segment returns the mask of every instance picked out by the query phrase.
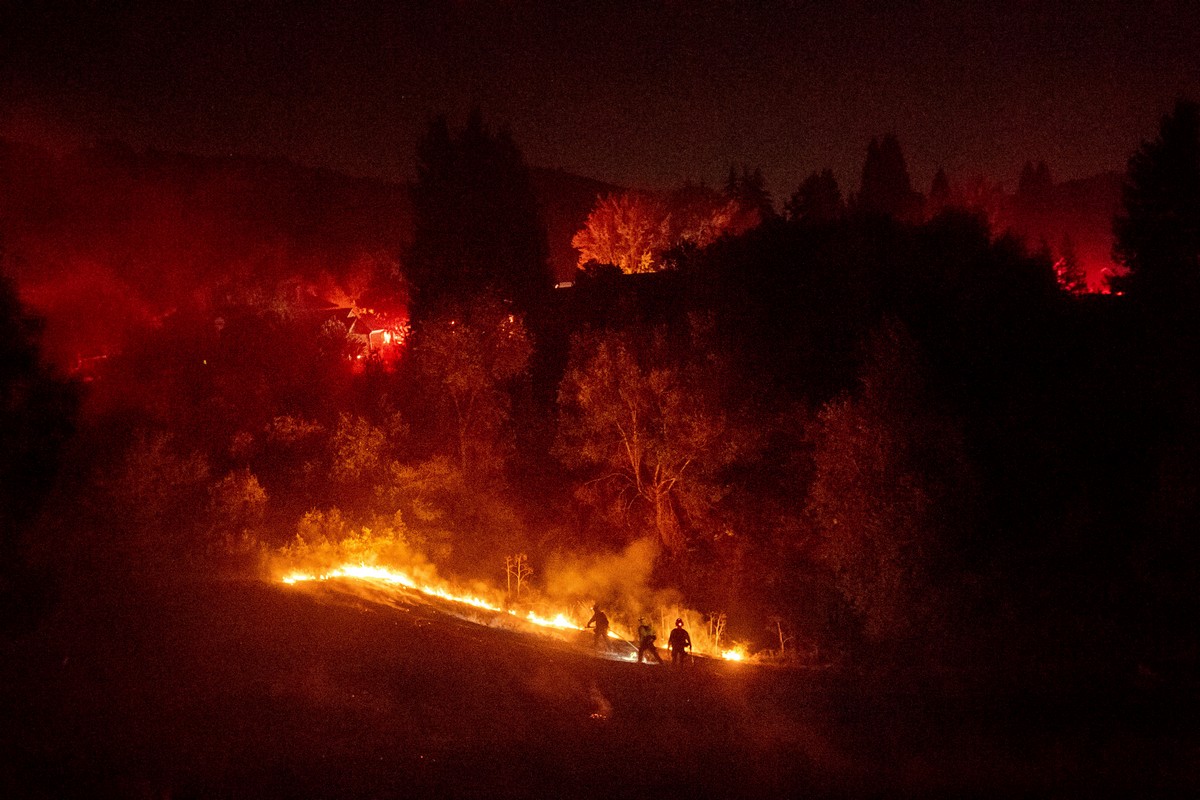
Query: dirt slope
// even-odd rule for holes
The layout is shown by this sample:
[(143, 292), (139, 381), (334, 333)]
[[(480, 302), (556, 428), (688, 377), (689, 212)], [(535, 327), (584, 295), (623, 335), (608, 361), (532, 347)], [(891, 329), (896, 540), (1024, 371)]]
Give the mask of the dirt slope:
[(1109, 736), (1100, 744), (1074, 732), (1017, 737), (984, 721), (977, 705), (966, 710), (906, 693), (867, 696), (815, 676), (761, 667), (706, 662), (686, 671), (597, 659), (572, 646), (456, 620), (427, 607), (370, 603), (332, 590), (303, 591), (250, 582), (184, 586), (167, 593), (128, 593), (116, 601), (75, 606), (35, 639), (5, 643), (0, 708), (0, 796), (11, 797), (751, 797), (1014, 793), (1054, 788), (1097, 795), (1155, 780), (1177, 788), (1188, 775), (1163, 769), (1176, 755), (1136, 732)]

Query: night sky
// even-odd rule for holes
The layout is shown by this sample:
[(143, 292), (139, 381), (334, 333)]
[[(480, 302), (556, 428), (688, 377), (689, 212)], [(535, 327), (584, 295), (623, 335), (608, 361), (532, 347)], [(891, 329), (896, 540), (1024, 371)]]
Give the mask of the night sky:
[(869, 137), (894, 130), (905, 149), (916, 188), (924, 191), (939, 164), (959, 179), (980, 175), (1012, 185), (1024, 159), (1045, 159), (1058, 181), (1118, 169), (1179, 95), (1200, 96), (1200, 3), (945, 2), (833, 3), (781, 2), (438, 2), (304, 3), (203, 1), (165, 3), (0, 3), (0, 135), (64, 149), (102, 137), (169, 151), (282, 157), (355, 175), (411, 178), (415, 143), (432, 115), (444, 112), (460, 123), (472, 105), (511, 129), (530, 163), (624, 184), (663, 188), (690, 179), (719, 185), (732, 162), (761, 167), (780, 201), (813, 169), (832, 167), (845, 188), (855, 189)]

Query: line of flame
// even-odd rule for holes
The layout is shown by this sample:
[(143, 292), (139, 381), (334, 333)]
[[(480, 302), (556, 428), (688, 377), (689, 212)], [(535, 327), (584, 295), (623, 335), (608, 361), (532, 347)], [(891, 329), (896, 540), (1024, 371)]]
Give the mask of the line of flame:
[[(406, 573), (384, 567), (361, 564), (345, 564), (327, 572), (318, 574), (299, 571), (292, 571), (281, 578), (282, 582), (289, 585), (305, 582), (316, 582), (339, 578), (349, 578), (378, 581), (411, 589), (433, 597), (497, 613), (506, 613), (513, 616), (519, 616), (515, 610), (505, 609), (478, 596), (456, 594), (442, 587), (418, 582)], [(540, 627), (579, 631), (587, 629), (572, 621), (562, 612), (551, 618), (543, 617), (530, 610), (524, 618), (529, 622)], [(721, 651), (721, 658), (732, 661), (743, 661), (746, 657), (745, 651), (738, 648)], [(623, 640), (621, 636), (610, 629), (608, 633), (609, 638)]]

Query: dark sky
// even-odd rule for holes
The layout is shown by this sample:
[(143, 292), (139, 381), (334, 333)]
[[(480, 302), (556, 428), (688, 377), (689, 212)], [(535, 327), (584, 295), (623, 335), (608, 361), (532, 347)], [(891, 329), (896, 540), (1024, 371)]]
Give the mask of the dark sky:
[(62, 4), (0, 0), (0, 135), (62, 146), (104, 137), (171, 151), (281, 156), (362, 176), (410, 177), (416, 142), (432, 114), (447, 113), (459, 123), (473, 104), (510, 127), (530, 162), (624, 184), (667, 186), (688, 178), (719, 184), (732, 161), (762, 167), (777, 197), (784, 197), (813, 169), (832, 166), (845, 188), (856, 188), (867, 141), (890, 130), (899, 134), (917, 188), (924, 190), (938, 164), (960, 179), (978, 174), (1013, 185), (1023, 159), (1046, 159), (1058, 180), (1124, 167), (1126, 158), (1180, 94), (1200, 98), (1200, 3), (945, 2), (829, 3), (776, 1), (512, 2), (465, 0), (458, 2), (159, 2)]

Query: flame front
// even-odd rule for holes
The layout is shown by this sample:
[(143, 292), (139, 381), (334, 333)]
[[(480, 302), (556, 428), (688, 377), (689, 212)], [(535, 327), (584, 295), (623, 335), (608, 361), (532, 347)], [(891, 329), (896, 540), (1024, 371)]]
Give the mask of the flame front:
[(551, 619), (539, 616), (535, 612), (529, 611), (526, 616), (529, 621), (537, 625), (545, 627), (564, 629), (577, 630), (582, 629), (577, 625), (568, 619), (564, 614), (560, 613)]
[[(475, 594), (457, 592), (446, 586), (418, 581), (408, 573), (390, 568), (359, 563), (341, 565), (326, 572), (309, 572), (294, 570), (286, 573), (280, 579), (282, 583), (289, 585), (308, 582), (321, 582), (333, 579), (346, 578), (380, 583), (412, 590), (431, 597), (498, 614), (505, 614), (521, 619), (541, 628), (568, 631), (583, 631), (587, 629), (570, 618), (566, 612), (559, 612), (552, 616), (543, 616), (531, 610), (522, 615), (511, 609), (506, 609), (497, 604)], [(743, 661), (747, 657), (745, 651), (740, 648), (722, 650), (719, 657), (732, 661)], [(628, 642), (632, 637), (618, 633), (611, 627), (608, 633), (609, 638)], [(630, 661), (636, 660), (636, 653), (612, 654)]]

